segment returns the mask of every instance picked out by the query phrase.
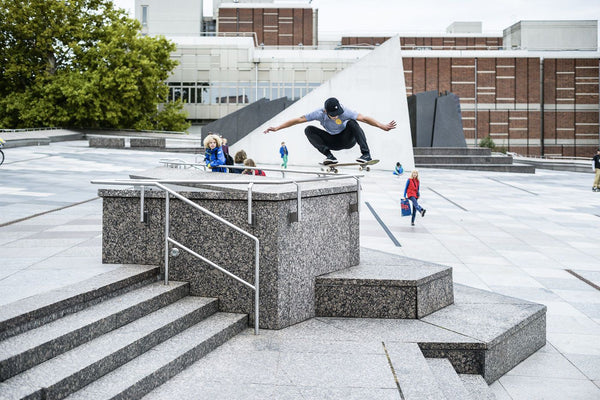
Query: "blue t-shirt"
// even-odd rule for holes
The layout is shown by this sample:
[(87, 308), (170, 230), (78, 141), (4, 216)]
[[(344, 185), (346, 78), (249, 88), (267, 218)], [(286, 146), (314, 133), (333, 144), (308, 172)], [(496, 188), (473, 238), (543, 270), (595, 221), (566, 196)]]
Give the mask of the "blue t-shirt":
[(324, 109), (318, 109), (305, 115), (306, 121), (319, 121), (322, 126), (329, 134), (334, 135), (341, 133), (346, 127), (348, 120), (356, 120), (358, 113), (354, 111), (342, 106), (345, 111), (334, 120), (330, 119)]

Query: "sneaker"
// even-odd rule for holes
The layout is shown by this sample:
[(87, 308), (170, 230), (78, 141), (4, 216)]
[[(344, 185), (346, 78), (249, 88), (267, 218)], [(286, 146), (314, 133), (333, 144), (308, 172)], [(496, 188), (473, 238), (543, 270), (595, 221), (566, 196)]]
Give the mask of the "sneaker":
[(413, 222), (411, 222), (411, 226), (414, 226), (416, 224)]
[(423, 218), (426, 212), (426, 209), (422, 209), (421, 211), (421, 215)]
[(594, 187), (593, 189), (592, 187), (593, 192), (597, 192), (599, 189)]
[(372, 160), (373, 159), (369, 156), (371, 155), (365, 154), (367, 155), (363, 155), (356, 159), (356, 162), (361, 163), (366, 163)]
[(332, 154), (328, 155), (326, 159), (323, 161), (323, 165), (328, 165), (337, 164), (338, 162), (338, 161)]

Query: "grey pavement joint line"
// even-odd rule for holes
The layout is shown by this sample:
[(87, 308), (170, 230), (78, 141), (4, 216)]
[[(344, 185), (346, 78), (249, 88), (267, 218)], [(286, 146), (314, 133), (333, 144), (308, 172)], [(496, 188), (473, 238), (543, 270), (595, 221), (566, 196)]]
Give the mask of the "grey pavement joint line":
[(596, 284), (575, 272), (570, 269), (565, 269), (565, 271), (569, 273), (585, 283), (589, 285), (595, 289), (600, 291), (600, 286), (596, 285)]
[(505, 185), (511, 187), (525, 192), (533, 195), (538, 196), (538, 194), (516, 186), (510, 184), (502, 181), (498, 179), (494, 178), (487, 178), (494, 181)]
[(436, 194), (462, 210), (468, 212), (468, 210), (451, 200), (441, 194), (433, 189), (429, 187), (427, 188)]
[(400, 243), (398, 241), (393, 234), (381, 219), (370, 204), (369, 202), (365, 202), (365, 203), (369, 209), (380, 225), (384, 230), (390, 239), (396, 246), (397, 247), (402, 247)]
[(68, 205), (39, 213), (26, 217), (7, 222), (3, 223), (0, 223), (0, 227), (8, 226), (9, 225), (27, 220), (40, 216), (50, 213), (58, 211), (79, 205), (96, 200), (97, 200), (101, 197), (94, 197), (94, 198), (78, 202)]
[(405, 400), (401, 387), (390, 357), (384, 342), (382, 340), (382, 345), (389, 365), (397, 387), (401, 398), (403, 400)]
[(52, 155), (45, 155), (42, 157), (38, 157), (34, 158), (17, 160), (7, 162), (5, 159), (4, 165), (21, 163), (24, 162), (33, 161), (42, 159), (52, 157)]

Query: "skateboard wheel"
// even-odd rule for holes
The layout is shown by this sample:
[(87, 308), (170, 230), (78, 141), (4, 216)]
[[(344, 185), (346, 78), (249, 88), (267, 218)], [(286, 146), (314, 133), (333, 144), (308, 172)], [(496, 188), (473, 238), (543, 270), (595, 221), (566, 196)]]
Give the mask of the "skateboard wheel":
[(370, 167), (368, 165), (366, 168), (366, 171), (370, 171)]

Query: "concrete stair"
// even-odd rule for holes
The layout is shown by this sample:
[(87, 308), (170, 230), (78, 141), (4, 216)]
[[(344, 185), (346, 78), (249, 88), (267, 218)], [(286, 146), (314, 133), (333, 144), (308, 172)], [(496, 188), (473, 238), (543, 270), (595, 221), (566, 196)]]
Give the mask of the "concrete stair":
[(492, 155), (491, 150), (487, 148), (462, 148), (456, 147), (440, 148), (436, 147), (430, 148), (415, 147), (413, 150), (415, 166), (419, 168), (435, 168), (450, 169), (471, 170), (504, 172), (527, 173), (535, 173), (535, 167), (523, 164), (513, 164), (513, 160), (512, 156), (506, 155)]
[[(441, 266), (373, 250), (361, 249), (361, 262), (359, 266), (317, 277), (315, 289), (315, 309), (318, 316), (334, 318), (358, 318), (403, 319), (418, 318), (419, 323), (407, 325), (391, 322), (390, 326), (401, 329), (404, 335), (400, 340), (416, 343), (427, 358), (446, 358), (458, 372), (464, 374), (480, 374), (487, 383), (493, 382), (543, 346), (546, 341), (546, 306), (462, 285), (452, 285), (451, 272)], [(366, 327), (370, 322), (362, 322)]]
[[(121, 268), (69, 287), (19, 301), (0, 308), (0, 328), (5, 336), (0, 345), (0, 399), (61, 399), (66, 397), (94, 399), (111, 398), (140, 398), (248, 326), (248, 315), (218, 312), (218, 299), (189, 296), (189, 283), (172, 282), (167, 286), (157, 280), (158, 267), (134, 266)], [(31, 310), (37, 304), (39, 308)]]
[(488, 386), (480, 375), (472, 375), (458, 374), (450, 362), (446, 359), (438, 359), (426, 358), (416, 343), (385, 343), (386, 351), (390, 365), (394, 372), (398, 387), (404, 400), (493, 400), (495, 397)]

